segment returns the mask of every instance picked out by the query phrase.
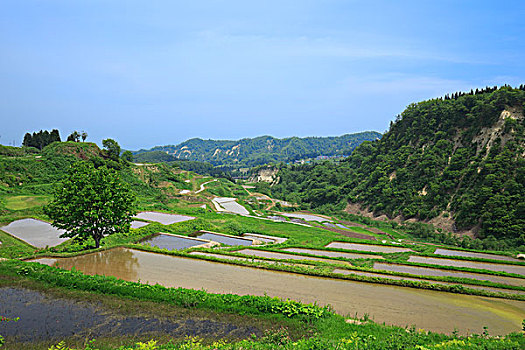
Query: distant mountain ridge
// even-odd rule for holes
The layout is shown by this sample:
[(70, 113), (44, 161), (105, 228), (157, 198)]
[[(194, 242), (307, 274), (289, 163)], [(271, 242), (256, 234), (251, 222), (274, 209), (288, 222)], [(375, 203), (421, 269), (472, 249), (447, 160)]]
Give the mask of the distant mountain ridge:
[(239, 140), (205, 140), (198, 138), (191, 139), (176, 145), (156, 146), (149, 150), (141, 150), (133, 152), (138, 162), (142, 157), (146, 157), (145, 153), (156, 152), (162, 152), (167, 155), (161, 161), (178, 159), (209, 162), (214, 165), (226, 165), (253, 166), (282, 161), (292, 161), (304, 158), (314, 158), (318, 156), (327, 156), (348, 155), (364, 141), (372, 141), (380, 138), (381, 134), (374, 131), (363, 132), (333, 137), (307, 137), (303, 138), (293, 137), (281, 139), (270, 136), (262, 136), (254, 138), (246, 138)]

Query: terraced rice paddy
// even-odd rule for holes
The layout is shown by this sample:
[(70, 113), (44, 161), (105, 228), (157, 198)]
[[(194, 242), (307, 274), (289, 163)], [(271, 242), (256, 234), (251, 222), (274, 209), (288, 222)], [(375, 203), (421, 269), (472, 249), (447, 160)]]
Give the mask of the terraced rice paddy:
[(143, 227), (149, 224), (149, 223), (141, 221), (137, 221), (135, 220), (131, 222), (131, 228), (136, 229)]
[(328, 248), (334, 248), (350, 250), (362, 251), (384, 253), (390, 253), (409, 252), (414, 251), (408, 248), (377, 245), (363, 244), (353, 243), (337, 242), (333, 242), (325, 246)]
[(318, 258), (298, 255), (274, 252), (270, 251), (257, 250), (251, 249), (242, 249), (235, 252), (240, 253), (247, 255), (267, 258), (274, 259), (281, 259), (300, 260), (304, 260), (317, 261), (329, 263), (334, 264), (350, 264), (346, 262), (328, 259)]
[(286, 216), (288, 217), (301, 219), (307, 221), (327, 222), (331, 222), (332, 220), (319, 216), (310, 214), (292, 213), (280, 213), (280, 215)]
[(419, 256), (410, 256), (408, 260), (410, 262), (430, 264), (444, 266), (449, 266), (464, 267), (478, 269), (482, 269), (492, 271), (500, 271), (504, 272), (513, 273), (525, 276), (525, 266), (515, 265), (501, 264), (489, 263), (473, 261), (459, 260), (449, 259), (435, 258)]
[(57, 229), (50, 224), (46, 222), (30, 218), (12, 222), (6, 226), (0, 228), (0, 230), (4, 231), (33, 246), (39, 248), (44, 248), (47, 246), (55, 246), (64, 242), (70, 238), (60, 238), (59, 236), (66, 231)]
[(248, 210), (243, 206), (240, 204), (236, 202), (236, 198), (217, 197), (213, 199), (213, 202), (215, 202), (216, 207), (218, 206), (224, 210), (222, 211), (226, 211), (242, 215), (248, 215), (250, 214)]
[(231, 255), (218, 254), (205, 252), (200, 252), (196, 251), (198, 252), (191, 252), (190, 255), (200, 256), (204, 256), (218, 258), (222, 259), (231, 260), (246, 261), (262, 263), (277, 264), (288, 265), (288, 266), (292, 265), (297, 266), (307, 267), (310, 265), (298, 264), (294, 264), (286, 262), (282, 262), (271, 260), (266, 260), (251, 258), (240, 257)]
[(252, 245), (253, 241), (254, 240), (245, 238), (226, 235), (209, 232), (204, 233), (197, 236), (198, 238), (212, 241), (220, 243), (231, 246), (248, 246)]
[(334, 269), (332, 273), (336, 273), (346, 275), (358, 275), (370, 277), (384, 278), (388, 279), (397, 280), (404, 280), (408, 281), (425, 282), (430, 284), (449, 285), (447, 286), (456, 285), (462, 285), (469, 288), (488, 291), (493, 292), (497, 292), (513, 294), (518, 294), (525, 295), (525, 291), (514, 290), (510, 289), (498, 288), (475, 285), (450, 282), (439, 281), (431, 280), (427, 280), (419, 278), (391, 275), (382, 274), (362, 271), (349, 270), (341, 269)]
[(284, 251), (310, 254), (314, 255), (332, 257), (340, 257), (348, 259), (384, 259), (382, 256), (369, 254), (349, 253), (345, 252), (341, 252), (321, 250), (310, 249), (300, 248), (287, 248), (282, 250)]
[(278, 237), (252, 233), (244, 233), (243, 235), (244, 237), (253, 238), (266, 243), (273, 243), (278, 244), (283, 243), (288, 240), (287, 239), (287, 238)]
[(152, 221), (160, 223), (164, 225), (168, 225), (189, 220), (195, 219), (195, 217), (181, 215), (156, 212), (142, 212), (138, 214), (137, 213), (136, 218), (137, 218), (149, 221)]
[(204, 240), (181, 236), (161, 233), (149, 239), (142, 242), (142, 244), (153, 246), (163, 249), (172, 250), (181, 250), (186, 249), (191, 247), (202, 246), (210, 243)]
[(439, 248), (434, 251), (434, 254), (450, 256), (454, 256), (471, 257), (476, 258), (489, 259), (507, 261), (520, 261), (519, 259), (506, 256), (491, 254), (472, 252), (453, 250)]
[(293, 299), (308, 303), (316, 302), (322, 305), (331, 304), (337, 312), (344, 315), (369, 314), (375, 321), (404, 326), (414, 324), (423, 329), (442, 332), (452, 332), (456, 327), (459, 332), (482, 332), (485, 325), (493, 335), (504, 334), (521, 329), (521, 324), (525, 310), (525, 302), (455, 294), (433, 291), (308, 276), (232, 265), (145, 252), (129, 249), (118, 248), (110, 250), (71, 258), (41, 259), (37, 261), (68, 269), (74, 266), (83, 273), (111, 275), (125, 280), (157, 283), (167, 286), (202, 289), (215, 293), (224, 293), (264, 295)]
[(525, 279), (514, 278), (510, 277), (466, 272), (450, 270), (446, 270), (426, 267), (420, 267), (407, 265), (383, 263), (381, 262), (374, 262), (373, 269), (389, 271), (400, 272), (416, 275), (429, 276), (445, 276), (461, 278), (468, 278), (478, 280), (492, 281), (493, 282), (516, 286), (525, 286)]

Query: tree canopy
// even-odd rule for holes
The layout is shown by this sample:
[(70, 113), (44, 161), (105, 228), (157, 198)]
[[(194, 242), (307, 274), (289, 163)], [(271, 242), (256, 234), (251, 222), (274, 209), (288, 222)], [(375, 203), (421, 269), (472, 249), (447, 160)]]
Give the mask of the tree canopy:
[(44, 208), (44, 213), (52, 219), (55, 227), (66, 230), (62, 237), (74, 237), (80, 240), (86, 240), (91, 237), (95, 243), (95, 247), (99, 247), (101, 239), (105, 236), (119, 232), (125, 232), (129, 230), (132, 217), (136, 212), (134, 208), (135, 196), (128, 187), (121, 180), (117, 172), (104, 166), (95, 169), (92, 164), (85, 162), (78, 162), (73, 165), (62, 183), (62, 187), (57, 190), (53, 201)]

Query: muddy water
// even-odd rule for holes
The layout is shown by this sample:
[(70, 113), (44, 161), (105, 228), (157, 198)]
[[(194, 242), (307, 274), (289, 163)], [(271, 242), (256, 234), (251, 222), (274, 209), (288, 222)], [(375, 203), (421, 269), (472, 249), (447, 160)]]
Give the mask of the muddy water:
[(375, 321), (399, 325), (412, 325), (429, 330), (451, 333), (455, 327), (462, 332), (483, 332), (483, 326), (487, 326), (491, 334), (504, 334), (521, 329), (521, 323), (525, 314), (525, 302), (472, 296), (366, 283), (314, 277), (218, 263), (194, 259), (184, 258), (120, 248), (78, 257), (57, 259), (55, 265), (68, 269), (74, 266), (85, 273), (110, 275), (127, 280), (157, 283), (167, 286), (199, 289), (203, 288), (214, 293), (225, 293), (261, 295), (267, 295), (297, 300), (308, 303), (317, 302), (322, 305), (331, 304), (338, 313), (361, 316), (367, 312)]
[(64, 298), (60, 298), (35, 291), (21, 288), (3, 287), (0, 291), (0, 315), (10, 318), (20, 317), (18, 322), (0, 322), (0, 332), (7, 340), (6, 346), (12, 349), (27, 349), (27, 345), (23, 347), (16, 342), (29, 342), (56, 339), (57, 342), (69, 337), (89, 339), (105, 336), (112, 336), (133, 335), (153, 332), (160, 333), (166, 333), (173, 337), (193, 336), (197, 335), (204, 336), (246, 337), (253, 333), (261, 333), (257, 328), (222, 322), (218, 319), (210, 319), (174, 316), (168, 318), (149, 315), (122, 315), (98, 305)]
[(519, 259), (506, 256), (500, 255), (481, 253), (463, 251), (444, 249), (439, 248), (435, 250), (434, 254), (450, 256), (454, 256), (471, 257), (477, 258), (490, 259), (506, 261), (520, 261)]
[(341, 257), (349, 259), (385, 259), (381, 256), (377, 255), (366, 254), (352, 253), (341, 252), (329, 251), (310, 249), (298, 248), (287, 248), (282, 250), (285, 251), (300, 253), (305, 253), (315, 255), (333, 257)]
[(147, 245), (154, 246), (162, 249), (173, 250), (181, 250), (196, 246), (202, 245), (206, 243), (206, 242), (199, 240), (171, 235), (165, 234), (160, 234), (140, 243)]
[(525, 276), (525, 266), (513, 265), (499, 264), (479, 262), (461, 260), (447, 259), (437, 258), (433, 258), (418, 256), (410, 256), (408, 261), (411, 262), (431, 264), (445, 266), (450, 266), (465, 267), (479, 269), (483, 269), (493, 271), (500, 271), (504, 272), (513, 273)]
[(448, 285), (463, 285), (468, 288), (482, 290), (512, 294), (516, 294), (525, 295), (525, 291), (513, 290), (509, 289), (489, 287), (476, 285), (448, 282), (430, 280), (426, 280), (419, 278), (399, 276), (382, 274), (360, 271), (340, 269), (334, 269), (332, 273), (337, 273), (345, 275), (352, 275), (352, 274), (370, 277), (375, 277), (391, 279), (396, 280), (403, 280), (421, 282), (426, 282), (431, 284)]
[(250, 258), (245, 258), (236, 256), (219, 254), (203, 252), (191, 252), (190, 255), (195, 255), (212, 257), (224, 259), (229, 260), (235, 260), (246, 261), (264, 263), (276, 264), (280, 264), (289, 266), (293, 266), (310, 267), (312, 266), (301, 264), (296, 264), (284, 262), (275, 261), (258, 259)]
[(334, 264), (341, 264), (348, 265), (349, 263), (347, 262), (327, 259), (295, 255), (291, 254), (279, 253), (267, 251), (248, 249), (244, 249), (236, 251), (236, 252), (244, 254), (253, 256), (269, 258), (274, 259), (281, 259), (304, 260), (317, 261), (324, 262)]
[(198, 238), (209, 240), (227, 245), (232, 246), (248, 246), (252, 245), (253, 240), (249, 239), (246, 239), (234, 237), (230, 237), (225, 235), (221, 235), (210, 233), (206, 233), (199, 235)]
[(413, 266), (396, 264), (378, 263), (374, 263), (373, 268), (379, 270), (402, 272), (416, 275), (431, 276), (448, 276), (462, 278), (467, 278), (479, 280), (483, 280), (510, 285), (519, 286), (525, 286), (525, 279), (483, 274), (465, 272), (449, 270), (445, 270), (430, 268)]
[(325, 247), (330, 248), (335, 248), (353, 250), (374, 252), (387, 253), (412, 252), (412, 250), (407, 248), (376, 245), (362, 244), (352, 243), (336, 242), (332, 242)]

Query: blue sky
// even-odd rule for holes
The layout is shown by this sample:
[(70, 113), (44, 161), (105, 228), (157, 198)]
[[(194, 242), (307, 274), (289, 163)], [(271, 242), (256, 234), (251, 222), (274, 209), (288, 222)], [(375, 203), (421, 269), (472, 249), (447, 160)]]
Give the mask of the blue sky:
[(337, 135), (368, 130), (385, 131), (390, 123), (408, 104), (452, 92), (490, 85), (525, 84), (525, 2), (521, 1), (323, 1), (141, 1), (5, 0), (0, 3), (0, 143), (20, 145), (25, 132), (58, 128), (63, 138), (73, 130), (85, 130), (94, 143), (110, 136), (127, 149), (148, 148), (157, 145), (176, 144), (190, 138), (234, 139), (264, 135), (280, 137)]

